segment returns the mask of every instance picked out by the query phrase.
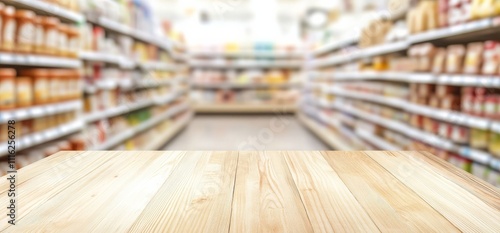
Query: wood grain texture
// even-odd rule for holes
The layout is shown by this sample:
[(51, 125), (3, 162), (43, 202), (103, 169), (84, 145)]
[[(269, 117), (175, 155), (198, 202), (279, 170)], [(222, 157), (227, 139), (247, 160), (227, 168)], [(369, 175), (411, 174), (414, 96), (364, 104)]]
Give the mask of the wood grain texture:
[(343, 152), (339, 153), (323, 152), (325, 158), (333, 168), (379, 228), (385, 231), (400, 232), (410, 231), (411, 232), (438, 232), (446, 228), (448, 232), (461, 232), (444, 217), (430, 206), (415, 193), (392, 175), (371, 158), (359, 152)]
[(404, 183), (431, 206), (439, 212), (459, 229), (464, 232), (497, 232), (500, 228), (500, 212), (484, 202), (480, 199), (455, 183), (447, 179), (429, 167), (417, 157), (407, 157), (401, 152), (365, 152), (371, 157), (402, 182)]
[(240, 152), (239, 157), (237, 174), (232, 209), (233, 208), (230, 228), (230, 232), (295, 232), (300, 233), (313, 232), (305, 210), (285, 160), (281, 152)]
[[(0, 216), (0, 232), (234, 232), (477, 232), (496, 232), (500, 229), (499, 190), (429, 154), (413, 152), (186, 152), (62, 152), (20, 170), (17, 181), (17, 217), (16, 226), (8, 225), (5, 213)], [(0, 203), (8, 203), (6, 176), (0, 183)]]
[(414, 157), (427, 164), (429, 168), (434, 170), (440, 175), (459, 185), (494, 208), (500, 211), (500, 190), (497, 188), (492, 186), (488, 183), (473, 175), (461, 169), (456, 169), (452, 164), (445, 161), (438, 157), (431, 154), (427, 152), (405, 152), (403, 155), (407, 157), (407, 158)]
[(302, 199), (315, 232), (379, 232), (378, 228), (337, 174), (324, 158), (320, 152), (288, 152), (286, 157), (289, 167)]
[(175, 170), (163, 185), (156, 195), (150, 202), (131, 228), (129, 232), (204, 232), (208, 233), (215, 232), (228, 232), (229, 228), (231, 212), (231, 207), (236, 171), (238, 156), (238, 152), (191, 152), (186, 155), (180, 163), (180, 168)]
[[(57, 197), (47, 200), (30, 213), (30, 218), (23, 218), (19, 220), (15, 227), (10, 227), (9, 231), (13, 229), (18, 232), (36, 232), (40, 227), (51, 232), (69, 232), (77, 226), (80, 232), (122, 232), (128, 229), (166, 179), (175, 166), (183, 156), (176, 154), (164, 157), (162, 152), (156, 152), (147, 154), (124, 152), (117, 156), (111, 157), (107, 164), (100, 166), (84, 177), (76, 178), (75, 183), (58, 193)], [(111, 221), (102, 222), (113, 213), (121, 213), (112, 217)], [(121, 190), (122, 194), (117, 200), (115, 190)], [(82, 205), (82, 203), (93, 203), (89, 205)], [(148, 180), (143, 179), (148, 176)], [(79, 194), (76, 198), (75, 193)]]

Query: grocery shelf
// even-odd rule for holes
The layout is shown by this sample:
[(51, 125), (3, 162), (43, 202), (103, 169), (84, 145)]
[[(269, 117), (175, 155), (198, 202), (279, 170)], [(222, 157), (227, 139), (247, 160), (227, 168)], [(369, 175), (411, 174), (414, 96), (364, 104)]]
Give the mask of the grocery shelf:
[(194, 108), (197, 113), (294, 113), (296, 110), (296, 106), (289, 104), (269, 104), (265, 103), (259, 104), (253, 104), (249, 103), (247, 104), (243, 103), (239, 104), (232, 103), (228, 104), (220, 104), (202, 103), (198, 103)]
[(183, 116), (182, 119), (177, 120), (166, 130), (162, 133), (156, 136), (156, 139), (154, 140), (144, 147), (144, 150), (159, 150), (164, 145), (168, 142), (174, 137), (185, 127), (186, 127), (193, 117), (194, 114), (192, 112), (187, 116)]
[(217, 57), (236, 58), (267, 58), (271, 59), (282, 58), (302, 58), (306, 54), (299, 52), (291, 52), (271, 51), (267, 52), (261, 51), (262, 52), (257, 51), (241, 52), (221, 52), (201, 51), (192, 51), (187, 53), (189, 57), (212, 57), (219, 58)]
[(195, 88), (217, 89), (279, 89), (290, 88), (295, 87), (299, 85), (298, 83), (285, 83), (281, 84), (259, 83), (249, 83), (245, 84), (231, 83), (192, 83), (191, 86)]
[(77, 23), (83, 22), (85, 19), (83, 15), (79, 13), (69, 10), (63, 8), (54, 4), (50, 3), (46, 1), (36, 0), (0, 0), (2, 2), (6, 4), (11, 5), (17, 8), (28, 9), (40, 14), (48, 15), (56, 17), (64, 21), (68, 21), (72, 22)]
[(357, 37), (352, 37), (341, 40), (332, 41), (332, 42), (326, 44), (315, 50), (312, 54), (315, 56), (319, 56), (327, 53), (331, 51), (337, 50), (352, 44), (356, 44), (359, 40), (359, 36), (355, 36)]
[(94, 62), (99, 62), (116, 65), (123, 69), (132, 69), (136, 67), (136, 62), (130, 59), (125, 58), (124, 56), (111, 54), (100, 52), (80, 52), (80, 57), (82, 60)]
[(114, 137), (109, 139), (101, 145), (96, 146), (90, 150), (98, 151), (101, 150), (108, 150), (122, 142), (127, 140), (151, 128), (165, 120), (170, 118), (175, 115), (185, 110), (189, 109), (189, 105), (186, 103), (181, 105), (173, 107), (161, 115), (147, 121), (139, 125), (129, 129), (122, 132), (118, 135)]
[(488, 119), (469, 115), (458, 112), (446, 110), (438, 109), (430, 107), (415, 104), (402, 99), (380, 96), (382, 95), (369, 94), (357, 92), (347, 91), (337, 88), (332, 88), (330, 93), (345, 97), (367, 101), (389, 106), (396, 108), (402, 109), (408, 112), (416, 114), (422, 115), (443, 121), (457, 124), (474, 128), (483, 129), (488, 129), (491, 127), (492, 121)]
[(149, 43), (167, 51), (171, 52), (171, 41), (167, 38), (160, 38), (152, 34), (135, 29), (129, 26), (104, 17), (99, 17), (96, 19), (89, 17), (88, 16), (87, 20), (92, 23), (100, 26), (108, 30), (133, 37), (134, 39)]
[(196, 68), (203, 68), (226, 69), (240, 69), (261, 68), (283, 68), (298, 69), (302, 67), (302, 62), (281, 62), (271, 61), (273, 62), (265, 61), (252, 61), (254, 62), (236, 63), (225, 63), (203, 62), (189, 62), (189, 66)]
[(320, 101), (316, 101), (316, 105), (326, 108), (332, 108), (344, 112), (373, 123), (384, 127), (393, 131), (398, 132), (409, 137), (423, 142), (437, 148), (456, 153), (463, 157), (491, 167), (500, 171), (499, 168), (498, 160), (492, 155), (487, 152), (474, 149), (456, 144), (450, 140), (442, 138), (434, 134), (420, 130), (401, 122), (372, 114), (350, 107), (336, 103), (330, 104), (325, 104)]
[(311, 62), (310, 66), (317, 68), (328, 66), (332, 66), (364, 58), (370, 58), (370, 57), (399, 52), (407, 50), (410, 45), (407, 41), (399, 41), (397, 42), (393, 42), (381, 45), (370, 47), (346, 54), (336, 55), (331, 56), (325, 59), (315, 60)]
[(298, 119), (309, 129), (329, 146), (337, 150), (345, 151), (349, 151), (354, 150), (348, 143), (344, 141), (343, 137), (331, 130), (318, 123), (312, 119), (311, 119), (304, 113), (301, 112), (297, 114)]
[(491, 76), (467, 74), (443, 74), (421, 73), (393, 72), (372, 72), (366, 71), (364, 72), (336, 72), (326, 73), (312, 72), (308, 75), (314, 79), (321, 79), (341, 81), (373, 80), (390, 81), (413, 83), (425, 83), (458, 86), (476, 86), (500, 88), (500, 76)]
[[(26, 149), (46, 143), (51, 141), (77, 132), (83, 130), (83, 122), (79, 121), (75, 121), (70, 123), (64, 124), (57, 127), (53, 128), (40, 132), (21, 137), (16, 139), (15, 147), (16, 151), (20, 151)], [(2, 142), (1, 145), (6, 145), (2, 148), (0, 148), (0, 156), (4, 156), (8, 155), (7, 147), (8, 143), (6, 142)]]
[(12, 110), (2, 110), (0, 113), (0, 123), (6, 123), (10, 120), (14, 120), (18, 121), (35, 118), (47, 116), (65, 112), (74, 111), (80, 110), (82, 108), (82, 104), (80, 100), (73, 100), (75, 101), (70, 101), (52, 104), (36, 106)]
[(398, 146), (392, 144), (377, 136), (372, 133), (362, 130), (358, 129), (354, 132), (358, 135), (364, 140), (375, 146), (380, 149), (388, 151), (400, 151), (403, 149)]
[(115, 116), (121, 115), (135, 111), (155, 104), (159, 105), (163, 105), (171, 102), (175, 100), (185, 92), (183, 91), (178, 91), (178, 92), (161, 97), (150, 100), (144, 101), (140, 101), (137, 103), (129, 103), (112, 108), (105, 110), (100, 110), (94, 113), (88, 114), (84, 117), (86, 123), (88, 123), (108, 118)]
[(0, 52), (0, 64), (3, 65), (29, 66), (34, 67), (46, 67), (69, 68), (77, 68), (81, 67), (81, 61), (77, 59), (66, 58), (60, 57), (56, 57), (37, 55), (32, 55), (16, 54), (6, 53)]
[[(490, 18), (478, 20), (471, 22), (444, 28), (428, 31), (410, 36), (402, 41), (388, 43), (358, 50), (348, 54), (337, 55), (331, 56), (325, 59), (317, 59), (312, 61), (309, 65), (315, 67), (333, 66), (359, 59), (398, 52), (407, 50), (410, 45), (415, 44), (440, 40), (457, 41), (469, 37), (476, 37), (483, 33), (492, 34), (500, 32), (500, 17), (498, 18)], [(312, 54), (315, 55), (326, 53), (335, 49), (339, 49), (349, 44), (333, 43), (330, 50), (329, 47), (324, 47), (319, 54), (317, 50)]]
[(149, 62), (138, 63), (139, 67), (145, 70), (151, 70), (170, 71), (175, 71), (178, 69), (176, 65), (170, 63), (170, 64), (166, 62), (153, 61), (149, 61)]
[(172, 85), (178, 83), (186, 82), (187, 78), (182, 77), (178, 77), (176, 78), (172, 78), (161, 80), (152, 79), (146, 80), (141, 80), (141, 81), (137, 83), (137, 87), (144, 88), (158, 87), (159, 86)]
[(419, 43), (432, 41), (442, 39), (453, 39), (453, 37), (461, 36), (461, 35), (469, 33), (475, 33), (480, 31), (489, 29), (493, 29), (499, 26), (494, 18), (486, 18), (488, 19), (483, 19), (471, 22), (453, 26), (447, 28), (443, 28), (432, 30), (425, 32), (413, 35), (412, 35), (407, 39), (412, 43)]

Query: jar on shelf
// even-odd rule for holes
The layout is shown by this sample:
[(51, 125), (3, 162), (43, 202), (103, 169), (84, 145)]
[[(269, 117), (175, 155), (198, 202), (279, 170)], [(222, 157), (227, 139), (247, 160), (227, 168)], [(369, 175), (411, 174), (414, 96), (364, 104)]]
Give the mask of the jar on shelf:
[(61, 69), (53, 69), (49, 71), (50, 81), (50, 103), (54, 103), (62, 101), (66, 91), (64, 87), (65, 79), (65, 71)]
[(16, 90), (15, 81), (16, 71), (13, 69), (6, 68), (2, 68), (1, 70), (0, 68), (0, 110), (12, 109), (15, 108), (15, 88)]
[(58, 47), (57, 51), (57, 55), (63, 57), (68, 57), (69, 54), (68, 49), (69, 51), (68, 38), (69, 32), (69, 28), (67, 25), (63, 24), (59, 24), (58, 29), (58, 43), (57, 47)]
[(36, 16), (34, 20), (34, 30), (35, 36), (34, 34), (33, 52), (37, 54), (44, 54), (46, 48), (45, 37), (43, 19), (45, 18), (42, 16)]
[(16, 41), (16, 51), (22, 53), (31, 53), (34, 46), (35, 30), (34, 22), (35, 18), (35, 15), (33, 11), (25, 10), (17, 10), (15, 14), (16, 24), (16, 31), (15, 35)]
[(11, 52), (14, 50), (15, 44), (15, 31), (16, 29), (15, 8), (11, 6), (6, 6), (4, 10), (2, 12), (2, 23), (1, 27), (2, 29), (1, 34), (2, 40), (1, 38), (2, 43), (1, 46), (2, 50), (7, 52)]
[(50, 78), (48, 70), (44, 69), (27, 69), (25, 70), (21, 70), (20, 75), (24, 77), (29, 77), (33, 80), (34, 98), (34, 104), (37, 105), (45, 104), (49, 103), (50, 99)]
[(59, 24), (59, 19), (58, 19), (54, 17), (44, 17), (42, 20), (42, 24), (44, 32), (45, 40), (45, 48), (43, 53), (49, 55), (56, 55), (58, 54), (59, 32), (58, 28)]
[(1, 49), (2, 42), (3, 36), (2, 25), (3, 19), (3, 12), (5, 8), (5, 5), (2, 3), (0, 3), (0, 51)]
[(27, 107), (32, 105), (33, 103), (33, 85), (32, 78), (30, 77), (17, 77), (16, 80), (16, 98), (17, 102), (16, 106), (19, 107)]
[(67, 53), (68, 57), (74, 58), (78, 58), (78, 53), (80, 46), (80, 33), (78, 29), (74, 27), (69, 27), (68, 30), (68, 42)]

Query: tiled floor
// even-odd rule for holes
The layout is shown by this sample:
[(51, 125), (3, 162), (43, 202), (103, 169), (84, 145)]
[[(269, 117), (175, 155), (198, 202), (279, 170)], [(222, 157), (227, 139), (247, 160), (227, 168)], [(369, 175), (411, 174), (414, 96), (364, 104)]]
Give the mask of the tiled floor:
[(328, 150), (327, 146), (325, 145), (302, 125), (295, 116), (291, 115), (280, 116), (274, 115), (238, 115), (234, 116), (216, 115), (197, 115), (187, 128), (183, 131), (170, 143), (166, 145), (165, 150)]

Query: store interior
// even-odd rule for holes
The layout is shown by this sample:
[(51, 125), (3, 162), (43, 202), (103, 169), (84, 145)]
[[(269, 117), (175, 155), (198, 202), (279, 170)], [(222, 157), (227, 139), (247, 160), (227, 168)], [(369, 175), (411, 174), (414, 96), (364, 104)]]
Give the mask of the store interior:
[(500, 40), (500, 1), (466, 0), (139, 0), (0, 0), (0, 157), (0, 173), (6, 175), (10, 141), (15, 140), (16, 166), (20, 169), (61, 151), (240, 150), (254, 150), (426, 151), (500, 188)]

